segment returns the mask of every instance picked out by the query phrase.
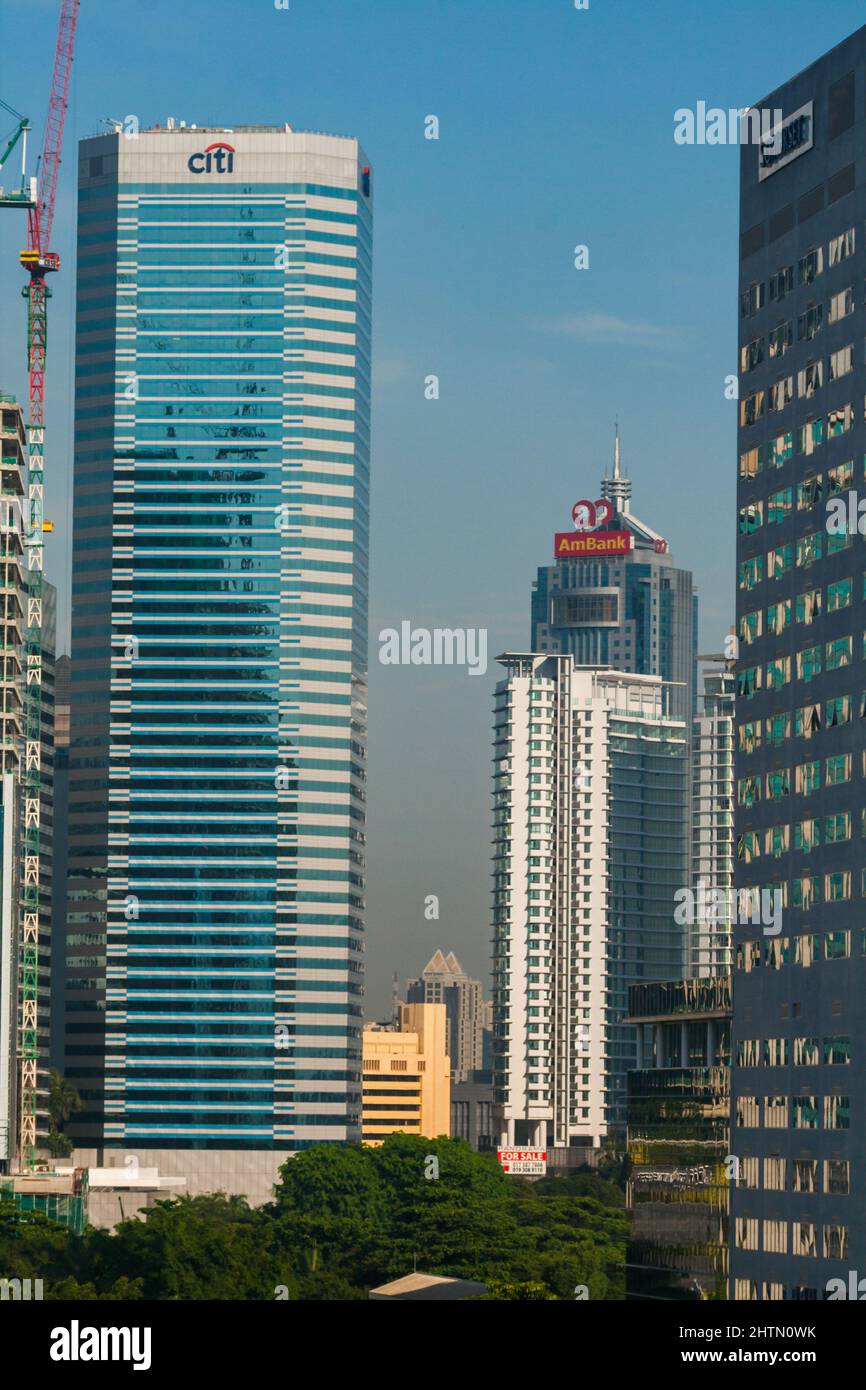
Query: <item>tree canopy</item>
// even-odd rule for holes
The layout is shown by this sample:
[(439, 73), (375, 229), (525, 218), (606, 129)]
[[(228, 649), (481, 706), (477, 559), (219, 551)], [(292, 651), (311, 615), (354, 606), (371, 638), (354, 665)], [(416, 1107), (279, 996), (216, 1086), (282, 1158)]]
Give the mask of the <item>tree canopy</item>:
[(89, 1229), (79, 1236), (35, 1213), (22, 1213), (10, 1202), (0, 1203), (0, 1266), (9, 1278), (42, 1278), (45, 1299), (256, 1300), (342, 1301), (366, 1298), (370, 1289), (417, 1269), (428, 1273), (482, 1281), (493, 1299), (574, 1299), (577, 1286), (586, 1286), (592, 1300), (623, 1298), (627, 1218), (618, 1187), (589, 1173), (535, 1182), (505, 1175), (494, 1157), (477, 1154), (464, 1141), (392, 1135), (379, 1147), (320, 1145), (303, 1151), (283, 1163), (272, 1204), (252, 1209), (244, 1198), (220, 1193), (163, 1201), (108, 1231)]

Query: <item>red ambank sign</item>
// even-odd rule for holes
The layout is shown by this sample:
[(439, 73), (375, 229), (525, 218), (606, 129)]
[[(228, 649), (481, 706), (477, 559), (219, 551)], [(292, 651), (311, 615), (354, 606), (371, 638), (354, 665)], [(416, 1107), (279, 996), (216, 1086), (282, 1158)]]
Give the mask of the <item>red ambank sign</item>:
[(586, 559), (630, 554), (631, 549), (632, 535), (627, 529), (603, 532), (581, 532), (575, 531), (555, 534), (555, 559)]

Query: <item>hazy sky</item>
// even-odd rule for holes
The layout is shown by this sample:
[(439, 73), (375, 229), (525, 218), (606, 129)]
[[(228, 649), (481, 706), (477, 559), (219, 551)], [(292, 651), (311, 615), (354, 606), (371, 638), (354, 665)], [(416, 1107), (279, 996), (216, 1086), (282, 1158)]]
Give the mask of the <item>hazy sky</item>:
[[(733, 614), (735, 405), (724, 398), (724, 378), (736, 370), (737, 149), (681, 146), (674, 144), (674, 110), (703, 102), (726, 109), (753, 103), (862, 24), (864, 11), (855, 0), (595, 0), (582, 12), (569, 0), (292, 0), (285, 11), (269, 0), (82, 0), (54, 242), (64, 261), (50, 308), (45, 513), (56, 521), (46, 564), (60, 591), (60, 622), (68, 632), (76, 139), (105, 129), (100, 119), (136, 114), (144, 125), (174, 117), (199, 124), (278, 123), (360, 137), (375, 171), (368, 1005), (373, 1016), (387, 1007), (391, 972), (415, 974), (440, 944), (486, 980), (488, 970), (491, 704), (497, 652), (528, 647), (530, 586), (578, 496), (595, 497), (618, 415), (636, 512), (669, 538), (676, 563), (693, 568), (700, 589), (702, 649), (717, 650)], [(41, 144), (59, 0), (2, 0), (0, 97), (32, 118)], [(483, 678), (452, 668), (381, 666), (377, 659), (379, 630), (405, 619), (424, 626), (488, 628), (490, 668)], [(24, 323), (17, 253), (25, 232), (21, 213), (0, 216), (0, 390), (24, 391)], [(424, 898), (440, 897), (440, 921), (424, 920)], [(440, 399), (425, 400), (426, 375), (440, 376)], [(589, 246), (589, 270), (573, 268), (577, 244)], [(423, 138), (428, 115), (440, 119), (439, 141)], [(8, 188), (17, 178), (11, 164), (0, 176)]]

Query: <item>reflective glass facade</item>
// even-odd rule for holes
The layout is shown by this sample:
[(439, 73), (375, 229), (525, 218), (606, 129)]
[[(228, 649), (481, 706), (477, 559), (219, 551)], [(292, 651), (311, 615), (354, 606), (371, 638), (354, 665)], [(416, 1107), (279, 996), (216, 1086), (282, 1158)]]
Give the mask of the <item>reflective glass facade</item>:
[(286, 1149), (359, 1137), (364, 885), (371, 270), (371, 174), (355, 140), (251, 126), (231, 131), (180, 129), (119, 133), (81, 142), (80, 155), (69, 882), (65, 1069), (86, 1100), (76, 1128), (79, 1143), (142, 1149)]
[(866, 195), (861, 154), (866, 136), (866, 29), (862, 29), (760, 103), (797, 123), (804, 137), (785, 159), (770, 165), (754, 145), (741, 148), (740, 347), (737, 605), (739, 645), (736, 732), (736, 884), (774, 895), (780, 909), (754, 920), (742, 909), (734, 931), (732, 1075), (732, 1150), (739, 1160), (739, 1181), (732, 1194), (731, 1293), (737, 1299), (823, 1300), (830, 1281), (866, 1267), (863, 1147), (866, 1033), (862, 1001), (866, 988), (864, 763), (866, 550), (858, 525), (835, 527), (832, 516), (864, 495), (864, 286), (866, 282)]

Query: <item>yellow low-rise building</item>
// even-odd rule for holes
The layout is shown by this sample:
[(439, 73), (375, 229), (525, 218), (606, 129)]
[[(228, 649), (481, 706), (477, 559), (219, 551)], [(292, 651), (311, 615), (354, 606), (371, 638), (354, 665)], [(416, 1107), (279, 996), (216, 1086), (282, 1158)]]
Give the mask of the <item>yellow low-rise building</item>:
[(444, 1004), (401, 1004), (396, 1027), (372, 1023), (365, 1025), (363, 1036), (363, 1105), (362, 1136), (364, 1144), (379, 1144), (387, 1134), (396, 1132), (420, 1135), (430, 1138), (449, 1135), (450, 1129), (450, 1059), (446, 1051), (446, 1008)]

